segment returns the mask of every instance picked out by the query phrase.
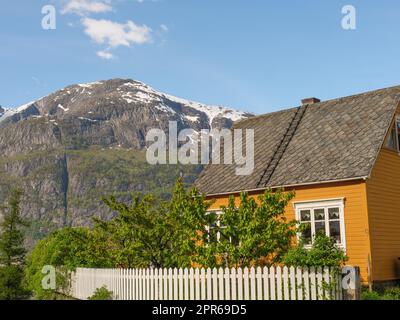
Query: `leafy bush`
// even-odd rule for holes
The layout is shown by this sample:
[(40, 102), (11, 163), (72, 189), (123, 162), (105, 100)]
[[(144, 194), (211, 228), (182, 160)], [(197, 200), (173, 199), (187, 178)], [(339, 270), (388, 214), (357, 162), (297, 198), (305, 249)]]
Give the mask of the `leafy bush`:
[(102, 286), (104, 287), (98, 288), (96, 289), (94, 294), (90, 297), (87, 299), (92, 300), (112, 300), (112, 298), (113, 292), (108, 290), (106, 286)]
[(49, 265), (59, 269), (56, 275), (56, 284), (58, 289), (61, 289), (67, 285), (68, 277), (67, 278), (68, 270), (73, 270), (78, 266), (87, 266), (91, 264), (88, 260), (86, 248), (90, 242), (89, 231), (84, 228), (64, 228), (39, 241), (27, 259), (25, 271), (25, 277), (30, 289), (34, 292), (36, 298), (41, 299), (55, 299), (57, 294), (54, 290), (44, 290), (42, 287), (42, 280), (45, 275), (41, 273), (44, 266)]
[(369, 291), (368, 289), (364, 289), (361, 294), (361, 299), (364, 300), (400, 300), (400, 287), (391, 287), (383, 290), (379, 292), (377, 291)]
[(310, 249), (306, 249), (304, 245), (304, 241), (300, 240), (299, 244), (295, 247), (289, 250), (283, 259), (283, 263), (289, 266), (313, 266), (317, 267), (322, 266), (335, 267), (339, 267), (345, 263), (348, 259), (343, 250), (337, 247), (334, 240), (323, 234), (317, 234), (314, 239), (313, 245)]
[(393, 287), (391, 288), (387, 288), (384, 292), (383, 299), (386, 300), (400, 300), (400, 287)]
[(370, 291), (367, 289), (363, 289), (361, 293), (361, 300), (381, 300), (382, 298), (382, 297), (378, 292), (374, 291)]

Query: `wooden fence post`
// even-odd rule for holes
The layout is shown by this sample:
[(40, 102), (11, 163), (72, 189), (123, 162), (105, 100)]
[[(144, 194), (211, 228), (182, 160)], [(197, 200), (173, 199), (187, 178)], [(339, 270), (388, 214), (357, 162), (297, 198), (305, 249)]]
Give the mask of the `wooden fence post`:
[(347, 266), (342, 268), (341, 275), (341, 288), (342, 292), (343, 300), (360, 300), (361, 296), (361, 290), (360, 271), (359, 267)]

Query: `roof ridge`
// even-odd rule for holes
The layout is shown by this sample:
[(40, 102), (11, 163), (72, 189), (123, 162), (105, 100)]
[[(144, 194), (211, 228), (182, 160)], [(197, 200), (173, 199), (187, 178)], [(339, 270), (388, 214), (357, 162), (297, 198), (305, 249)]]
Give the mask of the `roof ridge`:
[[(341, 97), (337, 98), (334, 98), (315, 103), (309, 106), (313, 108), (327, 103), (331, 103), (337, 101), (341, 101), (345, 99), (352, 99), (352, 98), (364, 96), (374, 94), (381, 92), (395, 89), (399, 89), (400, 91), (400, 85), (395, 85), (397, 86), (394, 86), (383, 88), (372, 90), (366, 92), (362, 92)], [(234, 123), (239, 123), (241, 124), (245, 122), (253, 120), (253, 121), (261, 118), (285, 112), (295, 109), (299, 108), (297, 107), (288, 107), (290, 108), (286, 108), (279, 110), (263, 114), (257, 115), (253, 117), (245, 119), (242, 119)]]
[(364, 96), (376, 94), (386, 91), (389, 91), (395, 89), (399, 89), (400, 91), (400, 85), (396, 85), (398, 86), (394, 86), (383, 88), (372, 90), (366, 92), (362, 92), (355, 94), (353, 94), (346, 96), (324, 100), (320, 102), (312, 104), (312, 107), (315, 107), (320, 106), (327, 103), (338, 102), (342, 101), (343, 100), (351, 99)]
[[(234, 122), (234, 126), (237, 124), (238, 124), (242, 125), (243, 123), (252, 121), (260, 119), (278, 114), (283, 113), (294, 110), (294, 109), (298, 109), (300, 107), (292, 107), (284, 109), (275, 111), (268, 113), (263, 114), (254, 116), (253, 117), (245, 118), (239, 120)], [(232, 127), (234, 128), (236, 127)]]

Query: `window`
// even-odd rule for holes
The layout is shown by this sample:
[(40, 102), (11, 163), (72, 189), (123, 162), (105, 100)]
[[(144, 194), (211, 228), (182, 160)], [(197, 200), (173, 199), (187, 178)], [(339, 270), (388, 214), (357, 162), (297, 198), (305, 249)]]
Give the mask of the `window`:
[(393, 127), (389, 133), (389, 136), (388, 136), (385, 144), (386, 148), (387, 148), (400, 152), (400, 118), (399, 116), (396, 120), (394, 125), (393, 126)]
[(306, 246), (311, 246), (315, 235), (322, 233), (334, 239), (337, 245), (344, 248), (345, 246), (345, 239), (343, 211), (344, 208), (343, 199), (338, 200), (332, 200), (313, 202), (307, 202), (295, 203), (295, 207), (297, 219), (300, 223), (308, 226), (301, 236), (304, 238)]
[(208, 232), (208, 238), (209, 242), (216, 242), (220, 241), (220, 237), (221, 237), (220, 233), (218, 230), (226, 228), (226, 227), (222, 225), (221, 217), (223, 213), (221, 212), (223, 211), (211, 211), (207, 213), (210, 215), (216, 215), (216, 220), (212, 219), (216, 222), (205, 227)]

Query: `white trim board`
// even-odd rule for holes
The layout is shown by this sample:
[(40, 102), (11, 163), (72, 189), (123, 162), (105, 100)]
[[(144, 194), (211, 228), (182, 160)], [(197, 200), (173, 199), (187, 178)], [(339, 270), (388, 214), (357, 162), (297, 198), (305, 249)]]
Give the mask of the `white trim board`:
[[(316, 200), (304, 201), (300, 201), (293, 204), (295, 212), (296, 220), (300, 222), (300, 210), (323, 208), (326, 209), (332, 207), (339, 207), (339, 220), (341, 236), (341, 244), (337, 246), (341, 248), (346, 252), (346, 248), (347, 246), (346, 241), (345, 218), (345, 205), (344, 207), (345, 198), (325, 199), (321, 201)], [(315, 224), (314, 219), (311, 213), (311, 217), (310, 221), (311, 225)], [(315, 234), (315, 231), (312, 232), (312, 238)], [(300, 238), (300, 234), (298, 234), (298, 241)], [(327, 222), (327, 216), (324, 221)], [(306, 248), (311, 246), (309, 244)], [(311, 227), (314, 229), (314, 226)], [(329, 226), (325, 226), (326, 228)], [(324, 213), (327, 214), (327, 212)]]

